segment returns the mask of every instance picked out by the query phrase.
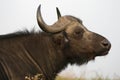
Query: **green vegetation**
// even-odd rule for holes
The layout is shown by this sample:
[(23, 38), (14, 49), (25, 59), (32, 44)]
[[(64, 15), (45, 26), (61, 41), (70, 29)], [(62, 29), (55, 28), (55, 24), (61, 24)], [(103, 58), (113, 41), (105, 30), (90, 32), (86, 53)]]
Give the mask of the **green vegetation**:
[(102, 76), (98, 76), (90, 79), (86, 78), (81, 78), (83, 77), (79, 78), (71, 78), (73, 79), (69, 78), (66, 78), (58, 76), (56, 79), (57, 80), (120, 80), (120, 77), (118, 78), (119, 77), (115, 78), (111, 78), (113, 79), (107, 78), (109, 77), (103, 78)]
[(75, 79), (68, 78), (64, 78), (59, 76), (55, 79), (58, 80), (83, 80), (85, 79), (80, 79), (74, 78)]

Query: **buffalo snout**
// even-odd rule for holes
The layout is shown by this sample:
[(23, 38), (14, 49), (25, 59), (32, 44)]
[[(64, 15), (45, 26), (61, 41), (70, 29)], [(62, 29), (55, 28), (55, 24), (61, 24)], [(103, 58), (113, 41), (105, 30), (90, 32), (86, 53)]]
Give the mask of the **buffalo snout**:
[(102, 41), (101, 42), (102, 47), (106, 49), (107, 50), (109, 50), (111, 46), (111, 43), (106, 39), (105, 39)]

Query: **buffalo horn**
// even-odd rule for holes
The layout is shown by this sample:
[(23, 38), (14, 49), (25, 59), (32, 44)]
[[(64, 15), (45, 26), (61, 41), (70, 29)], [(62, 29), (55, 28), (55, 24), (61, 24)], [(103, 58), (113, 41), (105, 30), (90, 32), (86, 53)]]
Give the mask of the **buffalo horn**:
[(44, 31), (50, 33), (56, 33), (60, 32), (64, 30), (65, 26), (61, 26), (60, 24), (62, 23), (59, 23), (59, 21), (52, 25), (47, 25), (44, 21), (41, 14), (41, 6), (40, 4), (37, 10), (37, 21), (40, 28)]
[(58, 8), (56, 8), (58, 20), (61, 16), (61, 14)]

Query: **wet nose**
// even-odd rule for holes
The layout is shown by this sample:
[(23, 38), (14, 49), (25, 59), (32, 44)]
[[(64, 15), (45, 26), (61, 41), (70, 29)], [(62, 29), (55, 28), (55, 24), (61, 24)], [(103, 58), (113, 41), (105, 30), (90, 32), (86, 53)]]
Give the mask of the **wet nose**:
[(107, 39), (103, 39), (105, 40), (101, 41), (101, 43), (104, 49), (105, 48), (109, 50), (111, 46), (111, 44)]

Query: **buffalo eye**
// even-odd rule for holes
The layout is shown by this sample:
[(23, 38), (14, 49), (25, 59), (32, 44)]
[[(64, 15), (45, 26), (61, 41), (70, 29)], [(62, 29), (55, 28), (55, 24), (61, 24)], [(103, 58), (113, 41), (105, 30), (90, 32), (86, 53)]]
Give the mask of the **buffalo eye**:
[(74, 33), (75, 37), (81, 38), (84, 32), (84, 30), (82, 29), (76, 29)]
[(83, 33), (80, 31), (76, 31), (75, 34), (77, 35), (81, 35)]

